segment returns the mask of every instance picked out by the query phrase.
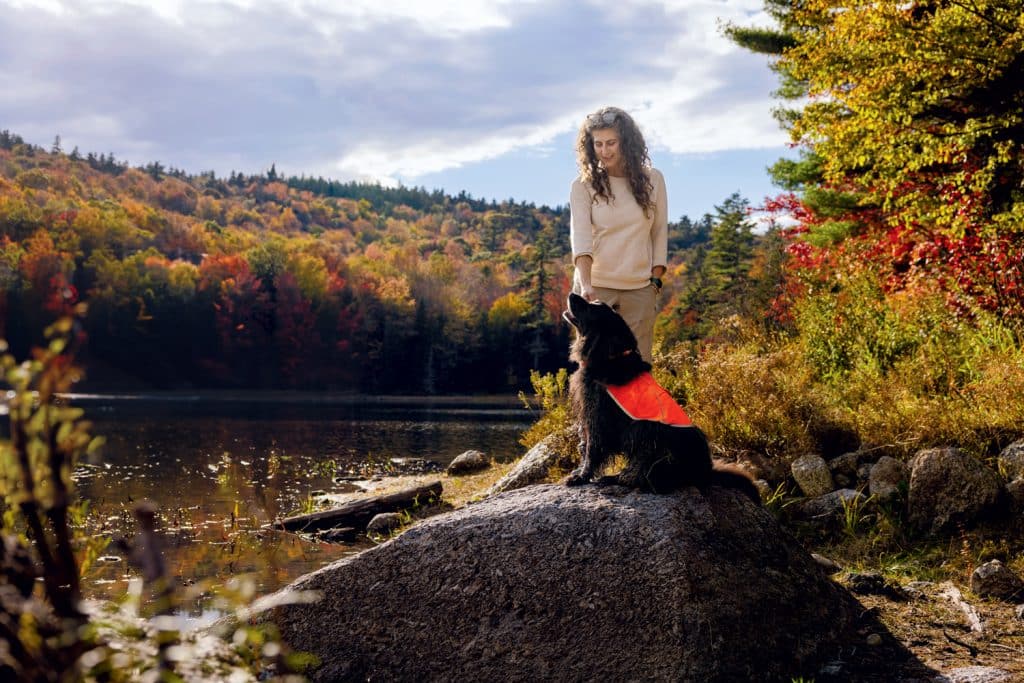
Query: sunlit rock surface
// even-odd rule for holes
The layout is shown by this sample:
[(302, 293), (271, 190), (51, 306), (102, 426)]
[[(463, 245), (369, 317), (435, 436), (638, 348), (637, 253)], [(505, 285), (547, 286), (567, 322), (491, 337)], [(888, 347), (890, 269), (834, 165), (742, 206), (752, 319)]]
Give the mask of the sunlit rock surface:
[(761, 680), (816, 672), (817, 663), (835, 651), (834, 642), (851, 624), (858, 610), (849, 595), (832, 583), (809, 556), (767, 513), (736, 492), (714, 489), (706, 496), (691, 488), (665, 497), (623, 490), (541, 485), (513, 491), (423, 522), (392, 541), (301, 578), (293, 588), (324, 592), (320, 604), (284, 607), (274, 616), (291, 646), (317, 655), (323, 663), (314, 676), (318, 680), (382, 679), (393, 680)]

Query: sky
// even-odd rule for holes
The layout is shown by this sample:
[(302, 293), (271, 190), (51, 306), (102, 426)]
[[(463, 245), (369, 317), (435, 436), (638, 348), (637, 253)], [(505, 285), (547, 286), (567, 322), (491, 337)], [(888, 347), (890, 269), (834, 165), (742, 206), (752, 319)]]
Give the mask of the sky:
[(737, 190), (754, 204), (777, 192), (765, 169), (780, 156), (795, 156), (772, 114), (777, 81), (765, 56), (742, 51), (721, 35), (722, 24), (770, 25), (760, 0), (189, 0), (0, 0), (0, 127), (47, 148), (59, 134), (65, 151), (109, 153), (136, 166), (155, 161), (193, 173), (264, 172), (273, 164), (279, 173), (426, 187), (483, 198), (564, 206), (576, 168), (573, 146), (577, 129), (585, 114), (608, 104), (628, 110), (643, 130), (654, 165), (666, 175), (670, 218), (702, 216)]

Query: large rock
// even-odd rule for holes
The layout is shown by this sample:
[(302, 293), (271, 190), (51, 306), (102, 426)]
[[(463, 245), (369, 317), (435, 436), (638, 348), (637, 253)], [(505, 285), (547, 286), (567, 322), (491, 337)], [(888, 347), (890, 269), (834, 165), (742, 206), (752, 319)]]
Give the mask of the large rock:
[(1015, 679), (1011, 672), (993, 667), (973, 665), (975, 666), (958, 667), (948, 670), (941, 675), (932, 679), (933, 683), (1012, 683)]
[(932, 533), (940, 532), (959, 522), (969, 524), (995, 509), (1000, 498), (1001, 484), (997, 474), (978, 460), (967, 455), (956, 447), (927, 449), (918, 452), (910, 462), (911, 471), (908, 498), (908, 519), (916, 528)]
[(994, 559), (976, 568), (972, 574), (970, 581), (971, 591), (980, 596), (1009, 601), (1016, 603), (1024, 599), (1024, 581), (1007, 567), (999, 559)]
[(298, 650), (314, 653), (323, 662), (313, 675), (315, 680), (589, 680), (742, 681), (788, 679), (795, 675), (813, 676), (823, 658), (833, 656), (859, 610), (852, 597), (827, 578), (804, 549), (770, 515), (737, 492), (714, 488), (705, 496), (692, 488), (664, 497), (613, 488), (540, 485), (509, 492), (423, 522), (393, 540), (299, 579), (290, 588), (323, 592), (322, 602), (281, 607), (273, 616), (286, 640)]

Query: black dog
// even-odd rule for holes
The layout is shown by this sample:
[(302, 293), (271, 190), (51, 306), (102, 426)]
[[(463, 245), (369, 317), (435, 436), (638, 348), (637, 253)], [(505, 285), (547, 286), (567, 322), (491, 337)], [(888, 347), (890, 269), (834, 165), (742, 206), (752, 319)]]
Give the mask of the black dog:
[[(621, 316), (604, 302), (588, 302), (579, 295), (570, 293), (564, 317), (578, 332), (569, 357), (580, 365), (569, 380), (573, 411), (581, 437), (581, 465), (569, 475), (566, 483), (571, 486), (589, 483), (611, 457), (621, 452), (628, 462), (620, 474), (598, 478), (597, 485), (619, 484), (655, 493), (667, 493), (690, 484), (704, 491), (710, 484), (737, 488), (760, 505), (760, 496), (751, 479), (740, 470), (713, 466), (706, 437), (667, 393), (655, 384), (650, 375), (651, 365), (643, 360), (637, 348), (636, 338)], [(636, 395), (646, 399), (635, 402)]]

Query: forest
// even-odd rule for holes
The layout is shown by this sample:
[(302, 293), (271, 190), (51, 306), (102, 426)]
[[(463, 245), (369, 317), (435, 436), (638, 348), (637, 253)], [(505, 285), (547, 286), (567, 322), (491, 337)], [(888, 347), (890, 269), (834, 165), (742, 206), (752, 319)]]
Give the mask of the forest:
[[(153, 161), (135, 169), (107, 154), (64, 153), (58, 136), (48, 151), (5, 130), (0, 133), (0, 334), (20, 356), (39, 341), (46, 325), (79, 302), (88, 304), (84, 361), (89, 373), (83, 387), (172, 389), (215, 388), (333, 390), (386, 394), (503, 393), (529, 388), (530, 371), (549, 372), (567, 364), (568, 331), (559, 317), (569, 288), (568, 209), (481, 200), (412, 188), (341, 182), (309, 177), (279, 177), (274, 167), (261, 176), (192, 174)], [(671, 225), (672, 266), (678, 276), (665, 300), (666, 311), (681, 306), (707, 314), (711, 299), (731, 300), (744, 283), (762, 237), (753, 234), (745, 200), (735, 195), (696, 222), (685, 216)], [(666, 334), (680, 338), (699, 338), (700, 320), (666, 325)], [(685, 275), (702, 272), (704, 259), (716, 275), (698, 283)]]

